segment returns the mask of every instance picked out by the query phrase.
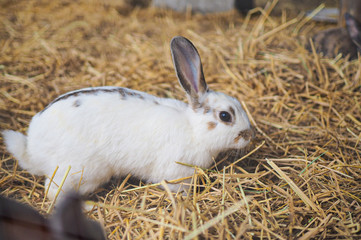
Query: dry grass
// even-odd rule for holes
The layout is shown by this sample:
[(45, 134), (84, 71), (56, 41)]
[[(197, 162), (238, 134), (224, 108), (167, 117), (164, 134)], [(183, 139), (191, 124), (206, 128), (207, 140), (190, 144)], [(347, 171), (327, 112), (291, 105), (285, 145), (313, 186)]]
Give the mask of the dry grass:
[[(2, 0), (0, 9), (0, 128), (25, 131), (32, 116), (60, 94), (81, 87), (107, 85), (125, 86), (161, 96), (182, 99), (184, 94), (178, 85), (170, 57), (169, 42), (174, 35), (183, 35), (191, 39), (200, 51), (207, 81), (212, 89), (225, 92), (241, 100), (258, 132), (251, 149), (256, 149), (236, 164), (232, 164), (233, 158), (226, 159), (225, 168), (218, 167), (208, 171), (197, 169), (195, 181), (205, 186), (204, 190), (187, 197), (151, 186), (141, 187), (130, 184), (127, 178), (118, 180), (92, 197), (100, 207), (89, 214), (91, 218), (99, 220), (104, 226), (109, 239), (231, 239), (236, 238), (257, 239), (261, 238), (274, 239), (342, 239), (361, 238), (361, 59), (350, 62), (340, 58), (327, 60), (304, 49), (305, 36), (315, 29), (315, 25), (300, 17), (295, 19), (286, 16), (270, 17), (267, 10), (247, 18), (234, 12), (204, 16), (190, 13), (182, 14), (156, 9), (131, 9), (120, 1), (40, 1)], [(2, 194), (30, 204), (46, 215), (52, 204), (44, 199), (43, 178), (33, 176), (18, 168), (1, 143), (0, 190)]]

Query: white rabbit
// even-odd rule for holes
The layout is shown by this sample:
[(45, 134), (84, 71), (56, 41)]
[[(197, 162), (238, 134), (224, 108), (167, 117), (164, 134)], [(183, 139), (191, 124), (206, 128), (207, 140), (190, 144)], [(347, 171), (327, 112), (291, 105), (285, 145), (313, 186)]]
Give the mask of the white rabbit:
[[(173, 99), (159, 98), (143, 92), (117, 87), (99, 87), (82, 89), (61, 95), (40, 112), (34, 116), (29, 126), (27, 137), (19, 132), (5, 130), (3, 134), (7, 148), (18, 160), (21, 167), (34, 174), (50, 177), (57, 165), (59, 169), (50, 187), (49, 198), (53, 198), (68, 166), (71, 166), (71, 171), (63, 186), (63, 190), (78, 189), (81, 194), (89, 193), (114, 176), (124, 176), (130, 174), (148, 182), (158, 182), (192, 176), (194, 169), (177, 163), (181, 162), (206, 168), (211, 166), (213, 159), (223, 150), (244, 148), (254, 135), (248, 118), (240, 103), (234, 98), (222, 93), (209, 90), (204, 79), (200, 57), (196, 49), (190, 41), (183, 37), (174, 37), (171, 42), (171, 50), (173, 61), (179, 81), (188, 96), (189, 104)], [(180, 185), (168, 185), (173, 192), (179, 190)], [(45, 185), (49, 184), (48, 178)]]
[(79, 239), (100, 240), (106, 239), (103, 228), (101, 227), (99, 223), (86, 218), (82, 213), (81, 208), (81, 202), (80, 198), (77, 194), (71, 193), (65, 196), (63, 201), (59, 204), (55, 214), (54, 214), (48, 219), (45, 218), (34, 209), (28, 206), (6, 198), (0, 195), (0, 239), (13, 240), (18, 240), (22, 239), (31, 240), (75, 240)]

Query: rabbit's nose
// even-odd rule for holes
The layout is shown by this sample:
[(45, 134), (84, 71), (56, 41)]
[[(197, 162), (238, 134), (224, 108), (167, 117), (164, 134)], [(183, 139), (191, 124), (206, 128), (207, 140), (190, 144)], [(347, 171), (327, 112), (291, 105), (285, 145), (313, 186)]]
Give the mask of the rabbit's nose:
[(253, 127), (251, 127), (251, 128), (240, 131), (238, 135), (235, 140), (239, 141), (237, 140), (241, 138), (242, 138), (246, 141), (248, 141), (254, 138), (255, 136), (255, 131)]

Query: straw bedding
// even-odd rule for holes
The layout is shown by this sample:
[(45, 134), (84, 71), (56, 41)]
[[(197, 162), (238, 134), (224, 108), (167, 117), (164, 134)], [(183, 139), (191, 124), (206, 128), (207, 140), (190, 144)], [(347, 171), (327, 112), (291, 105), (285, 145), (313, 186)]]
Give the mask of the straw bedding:
[[(198, 49), (202, 58), (206, 78), (210, 88), (232, 95), (241, 101), (257, 131), (257, 136), (243, 157), (233, 154), (224, 154), (221, 158), (222, 163), (208, 170), (196, 168), (195, 182), (205, 187), (199, 190), (195, 185), (190, 196), (174, 195), (168, 191), (124, 178), (116, 180), (94, 193), (89, 203), (97, 205), (88, 215), (102, 223), (109, 239), (194, 239), (258, 239), (262, 238), (273, 239), (355, 239), (361, 236), (361, 58), (352, 61), (342, 58), (329, 59), (306, 51), (304, 46), (310, 34), (323, 26), (319, 26), (302, 17), (269, 16), (270, 9), (253, 11), (248, 17), (231, 12), (221, 14), (201, 15), (188, 12), (184, 14), (152, 8), (134, 8), (121, 1), (8, 1), (0, 1), (0, 128), (25, 131), (32, 116), (60, 94), (83, 87), (107, 85), (123, 86), (147, 92), (158, 96), (184, 99), (184, 94), (177, 82), (170, 56), (169, 41), (173, 36), (182, 35), (190, 39)], [(2, 194), (30, 205), (46, 216), (53, 204), (44, 198), (43, 177), (33, 176), (18, 167), (16, 162), (6, 151), (1, 141), (0, 190)]]

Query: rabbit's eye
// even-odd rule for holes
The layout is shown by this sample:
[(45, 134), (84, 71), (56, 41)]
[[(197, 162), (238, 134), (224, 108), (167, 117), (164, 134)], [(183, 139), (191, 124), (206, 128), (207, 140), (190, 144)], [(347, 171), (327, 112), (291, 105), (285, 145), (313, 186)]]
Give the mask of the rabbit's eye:
[(231, 114), (225, 111), (221, 111), (219, 114), (219, 117), (222, 121), (227, 122), (231, 122), (232, 120)]

